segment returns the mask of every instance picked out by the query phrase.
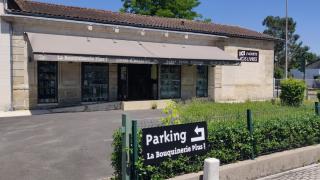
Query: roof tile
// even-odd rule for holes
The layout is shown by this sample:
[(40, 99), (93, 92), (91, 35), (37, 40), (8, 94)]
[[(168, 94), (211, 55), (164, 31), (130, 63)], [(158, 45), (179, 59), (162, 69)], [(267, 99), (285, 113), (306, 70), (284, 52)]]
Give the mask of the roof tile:
[(170, 30), (174, 30), (186, 32), (190, 32), (210, 34), (217, 35), (223, 35), (231, 37), (251, 38), (255, 39), (276, 40), (274, 37), (258, 32), (241, 27), (211, 23), (202, 22), (183, 19), (169, 18), (150, 16), (140, 15), (128, 13), (112, 12), (110, 11), (93, 9), (51, 4), (39, 2), (23, 0), (14, 0), (19, 7), (12, 9), (13, 12), (18, 13), (22, 13), (34, 15), (41, 15), (54, 18), (74, 19), (75, 20), (95, 22), (104, 23), (108, 23), (118, 25), (126, 25), (139, 27), (146, 28), (152, 28)]

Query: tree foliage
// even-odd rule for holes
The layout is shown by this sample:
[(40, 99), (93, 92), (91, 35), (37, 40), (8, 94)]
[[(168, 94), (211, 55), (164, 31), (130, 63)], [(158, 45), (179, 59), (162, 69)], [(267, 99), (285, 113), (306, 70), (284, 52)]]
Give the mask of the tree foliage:
[[(288, 45), (289, 69), (294, 68), (298, 68), (303, 72), (305, 64), (313, 62), (317, 59), (317, 55), (311, 52), (309, 47), (305, 45), (300, 40), (300, 35), (296, 34), (296, 30), (297, 22), (292, 18), (288, 18)], [(268, 34), (281, 39), (285, 40), (286, 36), (286, 18), (281, 17), (277, 16), (269, 16), (264, 19), (262, 24), (267, 28), (264, 31), (265, 34)], [(276, 66), (280, 68), (284, 69), (285, 65), (285, 41), (277, 41), (275, 47), (275, 56), (277, 61)]]
[(199, 0), (120, 0), (123, 2), (123, 6), (121, 10), (120, 11), (124, 12), (128, 12), (130, 13), (146, 15), (163, 17), (176, 18), (180, 18), (192, 20), (199, 18), (202, 18), (202, 15), (197, 13), (194, 9), (195, 8), (199, 6), (200, 4)]

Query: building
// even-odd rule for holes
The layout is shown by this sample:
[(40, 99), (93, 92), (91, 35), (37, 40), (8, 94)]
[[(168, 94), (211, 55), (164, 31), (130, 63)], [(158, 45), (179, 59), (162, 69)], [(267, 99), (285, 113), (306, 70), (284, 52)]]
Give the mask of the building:
[(179, 19), (154, 17), (50, 4), (20, 0), (0, 0), (0, 23), (1, 27), (0, 40), (0, 82), (1, 110), (9, 110), (32, 109), (65, 106), (70, 106), (89, 103), (149, 100), (155, 102), (165, 99), (188, 99), (196, 97), (207, 98), (217, 101), (243, 101), (249, 99), (268, 99), (273, 97), (273, 78), (274, 44), (275, 38), (258, 32), (236, 26), (215, 24)]
[(305, 79), (306, 82), (309, 88), (320, 88), (320, 59), (318, 60), (313, 62), (307, 65), (306, 64), (305, 70), (305, 74), (298, 69), (294, 69), (290, 70), (290, 72), (293, 77), (293, 78), (300, 79)]

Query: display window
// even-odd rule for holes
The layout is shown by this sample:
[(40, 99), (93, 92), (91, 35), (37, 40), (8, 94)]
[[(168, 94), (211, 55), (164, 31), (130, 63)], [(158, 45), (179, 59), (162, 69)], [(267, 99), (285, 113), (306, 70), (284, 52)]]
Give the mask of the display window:
[(181, 66), (171, 65), (162, 65), (160, 68), (160, 98), (163, 99), (171, 99), (180, 98), (181, 96)]
[(108, 64), (96, 63), (82, 63), (82, 101), (85, 102), (91, 102), (108, 101), (109, 95), (108, 96), (109, 80), (108, 82), (109, 77)]

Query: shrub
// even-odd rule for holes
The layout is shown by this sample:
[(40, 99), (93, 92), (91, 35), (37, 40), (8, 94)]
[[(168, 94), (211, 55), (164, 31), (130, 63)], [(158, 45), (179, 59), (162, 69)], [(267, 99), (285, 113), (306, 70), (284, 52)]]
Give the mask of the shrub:
[(304, 81), (300, 80), (292, 79), (288, 79), (281, 82), (281, 92), (280, 96), (281, 102), (283, 105), (296, 106), (300, 106), (302, 103), (304, 98), (304, 94), (306, 87)]
[[(249, 159), (250, 157), (252, 147), (250, 141), (250, 137), (246, 125), (246, 120), (241, 115), (239, 119), (231, 120), (212, 120), (208, 119), (208, 145), (209, 149), (207, 153), (203, 155), (189, 157), (181, 156), (175, 160), (168, 160), (162, 163), (158, 166), (145, 166), (141, 157), (139, 158), (138, 171), (142, 179), (164, 179), (187, 173), (202, 171), (204, 159), (210, 157), (219, 158), (222, 164), (232, 163), (236, 161)], [(254, 132), (255, 154), (259, 156), (276, 152), (320, 143), (320, 117), (314, 115), (313, 111), (298, 111), (299, 108), (292, 108), (292, 112), (296, 109), (299, 113), (287, 114), (284, 116), (271, 116), (267, 119), (264, 118), (260, 119), (257, 114), (254, 118)], [(114, 149), (112, 157), (112, 164), (115, 170), (115, 176), (119, 178), (120, 172), (121, 144), (120, 131), (116, 131), (114, 137), (114, 141), (113, 143)], [(138, 139), (141, 140), (141, 133)], [(139, 147), (141, 152), (141, 143)]]
[(122, 148), (122, 140), (121, 131), (122, 130), (118, 129), (113, 133), (113, 143), (112, 141), (113, 150), (111, 158), (111, 164), (115, 171), (114, 173), (115, 177), (115, 179), (120, 179), (121, 170), (121, 166)]
[(274, 78), (278, 79), (282, 79), (284, 77), (284, 73), (285, 74), (283, 69), (279, 67), (275, 67), (274, 76)]
[(161, 122), (165, 125), (180, 124), (181, 124), (179, 114), (180, 114), (179, 112), (179, 108), (177, 103), (173, 101), (171, 101), (167, 104), (166, 108), (163, 109), (163, 113), (165, 114), (165, 117), (161, 118)]
[(320, 90), (318, 90), (316, 95), (317, 95), (318, 100), (320, 103)]

